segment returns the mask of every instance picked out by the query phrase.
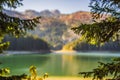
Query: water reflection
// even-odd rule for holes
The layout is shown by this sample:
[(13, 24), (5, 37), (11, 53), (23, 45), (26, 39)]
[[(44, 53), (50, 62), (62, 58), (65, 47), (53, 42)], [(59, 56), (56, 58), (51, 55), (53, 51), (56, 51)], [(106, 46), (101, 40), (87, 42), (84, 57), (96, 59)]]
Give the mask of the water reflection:
[(0, 65), (1, 68), (5, 68), (6, 67), (10, 69), (11, 71), (12, 76), (14, 74), (18, 74), (29, 73), (29, 68), (31, 65), (35, 65), (35, 66), (39, 68), (37, 69), (39, 69), (46, 64), (47, 60), (49, 60), (50, 57), (36, 54), (37, 55), (32, 54), (34, 55), (30, 54), (27, 54), (21, 55), (16, 54), (18, 55), (1, 56), (0, 55), (0, 60), (2, 63), (2, 65)]
[(77, 58), (73, 55), (67, 55), (65, 54), (61, 56), (62, 58), (62, 71), (67, 74), (71, 73), (71, 77), (73, 75), (77, 75), (76, 70), (77, 72), (79, 68), (80, 67), (76, 65), (78, 65), (78, 61), (74, 58)]
[(84, 53), (80, 53), (75, 54), (46, 54), (48, 55), (32, 54), (16, 55), (4, 56), (0, 56), (0, 61), (3, 62), (3, 65), (0, 65), (1, 69), (3, 67), (7, 67), (11, 69), (13, 75), (14, 74), (18, 74), (29, 73), (29, 68), (31, 65), (35, 65), (37, 68), (38, 75), (41, 75), (47, 72), (51, 76), (78, 76), (78, 73), (82, 71), (87, 71), (92, 70), (92, 69), (97, 67), (99, 61), (104, 62), (110, 62), (112, 57), (108, 56), (103, 56), (101, 55), (97, 56), (87, 55)]

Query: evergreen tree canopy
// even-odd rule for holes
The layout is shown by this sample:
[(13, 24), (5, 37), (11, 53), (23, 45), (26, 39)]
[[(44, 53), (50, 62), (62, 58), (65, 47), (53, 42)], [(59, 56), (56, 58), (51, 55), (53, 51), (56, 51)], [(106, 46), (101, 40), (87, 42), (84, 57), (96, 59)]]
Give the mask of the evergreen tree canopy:
[[(80, 26), (72, 28), (73, 31), (78, 34), (82, 34), (83, 38), (86, 39), (87, 42), (94, 44), (103, 43), (110, 40), (119, 40), (120, 32), (120, 0), (91, 0), (90, 6), (91, 8), (91, 13), (93, 17), (93, 23), (89, 24), (81, 24)], [(97, 20), (104, 17), (106, 17), (106, 18), (102, 20)]]
[[(97, 44), (106, 42), (110, 40), (119, 40), (120, 38), (120, 0), (91, 0), (90, 6), (91, 8), (91, 13), (93, 17), (94, 22), (90, 24), (82, 24), (79, 26), (71, 29), (75, 31), (74, 32), (78, 34), (82, 34), (83, 38), (84, 39), (88, 42), (93, 44)], [(99, 62), (100, 65), (96, 68), (92, 70), (94, 71), (86, 72), (81, 72), (79, 73), (84, 75), (84, 77), (86, 77), (93, 76), (93, 80), (104, 80), (104, 76), (105, 77), (108, 77), (111, 79), (107, 79), (105, 78), (107, 80), (120, 80), (120, 58), (115, 58), (113, 62), (109, 63), (105, 63)], [(106, 19), (101, 20), (97, 20), (103, 17), (104, 16), (106, 16)], [(112, 76), (110, 77), (108, 76)]]
[(12, 17), (4, 13), (3, 14), (3, 9), (4, 11), (5, 7), (12, 8), (16, 8), (22, 5), (22, 0), (0, 0), (0, 52), (1, 52), (5, 49), (6, 49), (9, 44), (9, 42), (3, 43), (2, 44), (2, 40), (5, 34), (6, 36), (6, 34), (11, 35), (17, 37), (21, 36), (25, 34), (27, 30), (33, 30), (34, 28), (34, 26), (35, 28), (38, 22), (39, 24), (39, 18), (41, 17), (39, 17), (32, 19), (21, 19), (16, 17)]

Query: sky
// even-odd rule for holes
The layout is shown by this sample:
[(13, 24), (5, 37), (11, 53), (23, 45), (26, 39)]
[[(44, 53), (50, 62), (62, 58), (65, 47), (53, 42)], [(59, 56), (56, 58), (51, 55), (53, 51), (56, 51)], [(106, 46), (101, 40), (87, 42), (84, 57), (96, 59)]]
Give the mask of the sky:
[(30, 9), (35, 10), (40, 12), (41, 11), (48, 9), (49, 10), (53, 10), (57, 9), (62, 13), (72, 13), (78, 11), (90, 11), (90, 8), (88, 7), (89, 3), (90, 0), (23, 0), (23, 6), (19, 7), (16, 9), (14, 10), (20, 11), (24, 11)]

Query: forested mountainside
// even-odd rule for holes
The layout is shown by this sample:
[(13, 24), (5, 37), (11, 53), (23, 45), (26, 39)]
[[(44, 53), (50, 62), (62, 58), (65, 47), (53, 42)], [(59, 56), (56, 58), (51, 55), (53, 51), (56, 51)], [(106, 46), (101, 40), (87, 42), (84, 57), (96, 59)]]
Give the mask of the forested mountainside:
[(114, 41), (107, 42), (103, 45), (95, 45), (89, 44), (84, 41), (80, 40), (82, 39), (77, 39), (75, 40), (70, 42), (63, 46), (63, 50), (70, 50), (83, 51), (120, 51), (120, 45), (119, 41), (116, 41), (112, 42)]
[(47, 41), (52, 47), (50, 48), (55, 49), (62, 49), (62, 46), (68, 42), (69, 42), (78, 38), (78, 35), (77, 35), (73, 33), (75, 32), (71, 31), (71, 27), (75, 26), (82, 23), (88, 23), (92, 21), (92, 19), (90, 13), (88, 12), (81, 11), (70, 14), (61, 14), (59, 10), (54, 10), (52, 11), (46, 10), (39, 12), (32, 10), (27, 10), (23, 12), (12, 11), (8, 10), (4, 10), (4, 13), (8, 14), (8, 15), (17, 17), (22, 18), (32, 18), (37, 16), (41, 16), (42, 18), (40, 20), (41, 24), (38, 24), (38, 25), (34, 31), (30, 31), (29, 30), (28, 35), (35, 35), (42, 39)]
[[(74, 34), (74, 33), (71, 29), (71, 28), (81, 24), (88, 23), (92, 23), (93, 21), (90, 13), (85, 11), (80, 11), (69, 14), (63, 14), (58, 10), (49, 11), (51, 10), (45, 10), (40, 12), (33, 10), (27, 10), (23, 12), (12, 11), (8, 10), (4, 10), (4, 14), (5, 13), (9, 15), (21, 18), (21, 19), (26, 18), (35, 18), (33, 17), (41, 16), (40, 22), (41, 22), (35, 29), (34, 31), (29, 31), (27, 35), (32, 36), (36, 36), (44, 40), (49, 44), (50, 44), (51, 47), (50, 48), (55, 50), (64, 49), (62, 48), (67, 49), (69, 48), (65, 48), (65, 47), (68, 42), (68, 45), (67, 46), (72, 43), (73, 44), (75, 40), (75, 44), (76, 42), (76, 40), (79, 39), (80, 35), (78, 35)], [(86, 42), (85, 44), (81, 43), (78, 44), (73, 46), (75, 47), (71, 49), (80, 50), (84, 48), (87, 48), (82, 45), (85, 45), (86, 47)], [(108, 44), (106, 42), (107, 46), (105, 47), (111, 47), (113, 46), (109, 46), (109, 44), (117, 44), (115, 43), (111, 43), (111, 42)], [(103, 20), (106, 17), (102, 17)], [(78, 48), (78, 46), (80, 46), (81, 44), (82, 46)], [(87, 44), (88, 48), (90, 45)], [(116, 47), (120, 47), (120, 46), (118, 46)]]
[(13, 38), (15, 37), (6, 36), (3, 41), (5, 42), (8, 41), (10, 42), (10, 45), (8, 49), (10, 51), (33, 51), (46, 52), (50, 52), (50, 47), (48, 43), (41, 39), (37, 38), (33, 36), (34, 37), (31, 36), (27, 37)]

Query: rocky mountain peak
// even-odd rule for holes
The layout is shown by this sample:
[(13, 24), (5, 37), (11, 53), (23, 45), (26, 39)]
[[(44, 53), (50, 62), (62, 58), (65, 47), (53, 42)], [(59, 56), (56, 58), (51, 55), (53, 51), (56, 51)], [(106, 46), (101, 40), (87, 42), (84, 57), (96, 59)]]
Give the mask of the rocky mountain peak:
[(44, 10), (40, 12), (40, 15), (43, 16), (48, 17), (52, 17), (59, 16), (61, 14), (59, 10), (51, 10), (53, 11), (48, 10)]
[(51, 12), (56, 15), (60, 15), (62, 13), (60, 11), (56, 9), (57, 10), (52, 10)]
[(23, 14), (28, 16), (31, 17), (35, 17), (40, 16), (40, 13), (34, 10), (27, 10), (23, 12)]

